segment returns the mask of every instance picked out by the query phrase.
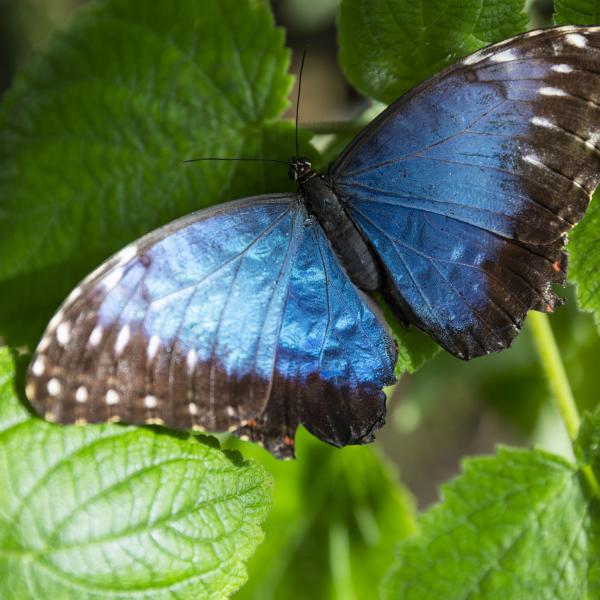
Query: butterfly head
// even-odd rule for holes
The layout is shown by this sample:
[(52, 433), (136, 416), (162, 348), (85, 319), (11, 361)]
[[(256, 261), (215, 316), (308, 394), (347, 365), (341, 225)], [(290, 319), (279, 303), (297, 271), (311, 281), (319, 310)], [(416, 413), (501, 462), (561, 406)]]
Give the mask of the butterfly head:
[(291, 180), (296, 181), (301, 185), (317, 174), (313, 170), (310, 161), (305, 157), (290, 157), (288, 160), (288, 175)]

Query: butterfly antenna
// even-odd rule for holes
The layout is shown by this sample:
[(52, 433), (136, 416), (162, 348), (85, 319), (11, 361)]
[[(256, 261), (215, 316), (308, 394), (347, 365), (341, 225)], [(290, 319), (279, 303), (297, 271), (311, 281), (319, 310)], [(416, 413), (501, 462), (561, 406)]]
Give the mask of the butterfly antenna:
[(287, 165), (288, 163), (284, 161), (274, 159), (256, 158), (247, 158), (243, 157), (239, 158), (233, 158), (211, 157), (200, 157), (202, 158), (187, 159), (181, 162), (186, 163), (190, 163), (204, 161), (250, 161), (267, 162)]
[(301, 90), (302, 78), (303, 71), (306, 54), (306, 48), (303, 51), (299, 73), (298, 87), (297, 100), (296, 115), (295, 122), (295, 140), (296, 152), (296, 156), (298, 159), (300, 155), (299, 151), (298, 134), (299, 111)]

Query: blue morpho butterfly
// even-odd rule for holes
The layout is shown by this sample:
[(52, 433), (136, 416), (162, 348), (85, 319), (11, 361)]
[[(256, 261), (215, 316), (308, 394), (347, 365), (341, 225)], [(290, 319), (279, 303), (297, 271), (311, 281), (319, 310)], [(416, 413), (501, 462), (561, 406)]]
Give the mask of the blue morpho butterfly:
[(27, 394), (34, 407), (49, 420), (67, 423), (115, 421), (164, 424), (177, 429), (226, 430), (261, 443), (277, 457), (293, 456), (295, 431), (300, 423), (322, 440), (338, 446), (370, 442), (385, 420), (385, 396), (381, 388), (394, 382), (395, 345), (368, 294), (378, 289), (401, 321), (421, 329), (458, 358), (469, 359), (508, 347), (529, 309), (550, 312), (560, 303), (550, 284), (565, 282), (567, 231), (581, 219), (600, 178), (600, 28), (564, 27), (528, 33), (478, 51), (416, 87), (391, 105), (351, 142), (324, 176), (315, 173), (305, 158), (290, 159), (290, 176), (300, 184), (297, 193), (261, 195), (228, 203), (186, 216), (143, 237), (109, 259), (72, 292), (48, 326), (29, 369)]

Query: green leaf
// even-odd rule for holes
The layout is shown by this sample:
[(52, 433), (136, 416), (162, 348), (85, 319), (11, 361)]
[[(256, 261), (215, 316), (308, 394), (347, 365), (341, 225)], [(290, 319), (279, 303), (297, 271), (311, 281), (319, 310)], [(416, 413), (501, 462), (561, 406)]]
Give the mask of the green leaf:
[(157, 599), (225, 598), (246, 580), (245, 562), (263, 537), (259, 524), (264, 520), (269, 504), (270, 479), (261, 467), (241, 460), (238, 453), (227, 454), (195, 437), (175, 436), (151, 430), (117, 426), (59, 427), (34, 418), (22, 407), (13, 390), (13, 367), (7, 348), (0, 351), (0, 539), (0, 598), (25, 600), (49, 597), (53, 600)]
[(290, 52), (284, 47), (284, 31), (274, 28), (269, 6), (247, 0), (206, 0), (202, 2), (147, 2), (143, 0), (106, 0), (81, 10), (68, 30), (19, 76), (0, 109), (0, 332), (16, 343), (30, 341), (72, 286), (101, 260), (138, 236), (178, 216), (221, 201), (262, 192), (293, 189), (285, 168), (263, 163), (199, 163), (182, 165), (184, 159), (204, 156), (285, 158), (293, 149), (293, 124), (276, 121), (286, 107), (291, 78), (287, 73)]
[(600, 262), (600, 209), (598, 205), (600, 201), (600, 194), (596, 193), (592, 201), (585, 217), (572, 232), (570, 242), (568, 246), (569, 254), (569, 280), (577, 284), (576, 289), (579, 307), (594, 314), (596, 323), (600, 328), (600, 279), (598, 266)]
[(408, 327), (398, 321), (387, 304), (383, 299), (380, 294), (375, 294), (376, 298), (383, 311), (386, 322), (390, 325), (397, 346), (398, 356), (395, 368), (395, 373), (398, 378), (405, 372), (412, 373), (419, 369), (422, 365), (437, 354), (440, 349), (439, 345), (429, 337), (412, 326)]
[(395, 0), (342, 0), (339, 22), (340, 61), (348, 79), (362, 92), (388, 104), (419, 82), (460, 58), (484, 46), (524, 31), (528, 24), (523, 0)]
[(420, 534), (400, 545), (397, 561), (382, 589), (384, 598), (420, 599), (443, 598), (447, 600), (467, 598), (486, 600), (521, 600), (531, 598), (551, 600), (597, 598), (600, 593), (598, 503), (590, 500), (587, 488), (576, 468), (557, 457), (540, 451), (501, 449), (496, 457), (479, 458), (465, 461), (465, 473), (443, 488), (443, 502), (423, 515)]
[(248, 582), (235, 596), (236, 600), (273, 600), (290, 596), (300, 600), (358, 600), (371, 597), (379, 582), (391, 563), (395, 544), (414, 530), (414, 508), (410, 496), (397, 482), (397, 476), (388, 463), (380, 457), (375, 447), (347, 447), (341, 450), (325, 445), (300, 429), (298, 439), (298, 460), (293, 463), (277, 462), (260, 449), (245, 444), (244, 454), (251, 454), (275, 476), (275, 497), (274, 508), (265, 524), (266, 540), (248, 564), (250, 576)]
[(578, 458), (583, 464), (592, 466), (595, 471), (600, 472), (600, 408), (597, 408), (593, 413), (586, 413), (582, 420), (575, 445), (575, 451)]
[(555, 12), (555, 20), (558, 25), (569, 24), (577, 24), (588, 25), (600, 23), (600, 2), (597, 0), (555, 0), (554, 4)]

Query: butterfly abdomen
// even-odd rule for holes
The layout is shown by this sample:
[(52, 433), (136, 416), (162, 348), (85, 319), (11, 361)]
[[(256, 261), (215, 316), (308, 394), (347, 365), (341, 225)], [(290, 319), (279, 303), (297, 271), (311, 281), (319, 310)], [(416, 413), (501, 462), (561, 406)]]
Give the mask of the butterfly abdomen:
[(361, 289), (367, 291), (374, 291), (379, 289), (381, 284), (381, 275), (377, 260), (373, 252), (344, 209), (337, 196), (322, 177), (314, 176), (306, 181), (303, 186), (307, 207), (316, 217), (327, 236), (337, 256), (354, 284)]

